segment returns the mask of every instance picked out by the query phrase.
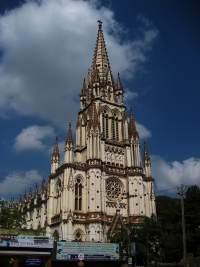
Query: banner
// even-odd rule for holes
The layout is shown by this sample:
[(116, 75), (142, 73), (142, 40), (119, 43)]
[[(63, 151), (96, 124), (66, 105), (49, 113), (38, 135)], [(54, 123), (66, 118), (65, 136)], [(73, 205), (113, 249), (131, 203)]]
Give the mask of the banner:
[(42, 236), (17, 236), (9, 238), (10, 237), (2, 237), (1, 235), (0, 240), (0, 247), (6, 247), (31, 248), (53, 248), (54, 241), (50, 238)]
[(89, 261), (94, 261), (98, 260), (107, 261), (119, 260), (119, 246), (118, 244), (110, 243), (105, 243), (83, 242), (67, 242), (61, 241), (63, 242), (57, 242), (56, 256), (56, 260), (67, 260), (71, 261), (80, 259), (80, 254), (84, 260)]

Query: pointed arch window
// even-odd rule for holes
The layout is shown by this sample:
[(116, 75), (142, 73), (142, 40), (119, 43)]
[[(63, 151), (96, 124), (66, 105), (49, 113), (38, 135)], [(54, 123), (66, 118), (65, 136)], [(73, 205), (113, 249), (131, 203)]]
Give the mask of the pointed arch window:
[(80, 177), (76, 179), (75, 188), (75, 210), (79, 210), (78, 211), (82, 210), (82, 190), (83, 186), (82, 185), (81, 179)]

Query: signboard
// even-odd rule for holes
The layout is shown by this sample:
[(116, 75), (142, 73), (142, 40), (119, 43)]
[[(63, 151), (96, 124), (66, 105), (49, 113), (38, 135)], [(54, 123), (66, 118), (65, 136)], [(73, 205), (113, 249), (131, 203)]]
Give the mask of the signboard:
[(41, 266), (43, 265), (43, 263), (41, 259), (29, 258), (31, 259), (26, 259), (25, 262), (24, 266), (27, 267), (34, 266), (32, 267)]
[(54, 243), (53, 239), (47, 237), (41, 236), (17, 236), (9, 238), (8, 237), (4, 237), (4, 239), (1, 235), (0, 240), (0, 247), (6, 247), (31, 248), (48, 248), (52, 249), (53, 247), (53, 243)]
[(112, 261), (119, 260), (119, 246), (118, 244), (110, 243), (105, 243), (83, 242), (67, 242), (61, 241), (63, 242), (57, 242), (56, 259), (57, 260), (65, 260), (70, 261), (83, 260), (90, 261), (94, 260), (94, 261), (98, 260), (107, 261), (105, 260)]

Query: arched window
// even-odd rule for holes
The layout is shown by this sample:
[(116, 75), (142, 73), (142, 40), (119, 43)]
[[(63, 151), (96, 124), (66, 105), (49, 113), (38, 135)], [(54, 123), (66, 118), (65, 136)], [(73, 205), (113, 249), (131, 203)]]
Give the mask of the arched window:
[(76, 180), (75, 187), (75, 210), (80, 210), (78, 211), (82, 210), (82, 187), (81, 178), (77, 178)]

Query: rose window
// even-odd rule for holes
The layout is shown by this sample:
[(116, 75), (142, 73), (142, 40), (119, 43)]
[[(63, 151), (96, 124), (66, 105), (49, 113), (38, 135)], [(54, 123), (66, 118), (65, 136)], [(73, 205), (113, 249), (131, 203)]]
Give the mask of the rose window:
[(122, 184), (120, 180), (116, 178), (109, 178), (108, 180), (107, 178), (106, 185), (106, 189), (107, 197), (111, 200), (115, 200), (119, 198), (121, 194), (122, 190)]

